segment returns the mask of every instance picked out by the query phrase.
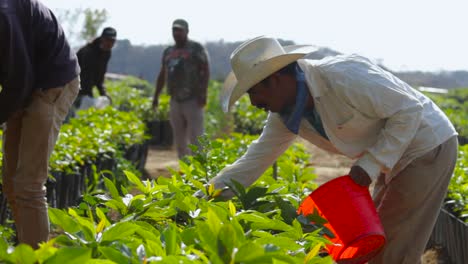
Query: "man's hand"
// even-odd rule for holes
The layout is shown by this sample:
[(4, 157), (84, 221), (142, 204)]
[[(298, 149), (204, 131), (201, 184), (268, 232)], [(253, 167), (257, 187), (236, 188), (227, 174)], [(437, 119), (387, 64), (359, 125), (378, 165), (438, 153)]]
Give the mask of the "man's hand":
[(157, 111), (158, 106), (159, 102), (158, 98), (156, 98), (153, 100), (152, 107), (154, 111)]
[(372, 181), (369, 175), (368, 174), (362, 167), (358, 166), (353, 166), (350, 171), (349, 174), (351, 178), (357, 184), (362, 186), (367, 187), (371, 184)]

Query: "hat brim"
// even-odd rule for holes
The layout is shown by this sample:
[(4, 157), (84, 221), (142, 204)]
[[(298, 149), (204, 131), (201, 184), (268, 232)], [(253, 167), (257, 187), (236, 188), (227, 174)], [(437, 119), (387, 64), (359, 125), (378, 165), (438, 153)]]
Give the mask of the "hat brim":
[(234, 103), (245, 93), (252, 87), (277, 71), (310, 53), (317, 51), (316, 47), (305, 45), (292, 45), (283, 47), (286, 53), (264, 61), (256, 65), (255, 67), (248, 76), (243, 76), (242, 80), (237, 80), (234, 73), (231, 71), (226, 78), (223, 84), (223, 88), (220, 96), (221, 106), (224, 112), (228, 112)]

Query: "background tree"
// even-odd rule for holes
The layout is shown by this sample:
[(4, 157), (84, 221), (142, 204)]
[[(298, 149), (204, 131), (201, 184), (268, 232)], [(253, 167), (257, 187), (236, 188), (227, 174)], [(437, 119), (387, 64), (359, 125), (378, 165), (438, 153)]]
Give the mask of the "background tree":
[(103, 24), (107, 21), (108, 17), (107, 11), (104, 9), (100, 10), (87, 8), (83, 11), (84, 17), (84, 24), (80, 35), (81, 35), (82, 39), (87, 40), (85, 41), (90, 41), (96, 37), (97, 37), (98, 30), (102, 27)]
[(54, 10), (58, 20), (61, 24), (65, 31), (67, 38), (70, 43), (72, 47), (76, 48), (81, 46), (85, 43), (93, 40), (98, 35), (99, 31), (108, 18), (108, 12), (104, 9), (100, 10), (87, 8), (88, 9), (77, 8), (75, 9), (64, 9)]

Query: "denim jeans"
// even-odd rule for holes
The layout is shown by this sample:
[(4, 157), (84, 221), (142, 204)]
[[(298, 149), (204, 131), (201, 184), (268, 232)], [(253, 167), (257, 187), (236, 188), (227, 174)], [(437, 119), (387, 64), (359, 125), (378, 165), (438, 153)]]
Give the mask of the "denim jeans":
[(38, 90), (33, 93), (31, 103), (25, 108), (13, 114), (6, 122), (6, 128), (3, 135), (4, 160), (3, 177), (3, 190), (12, 211), (17, 230), (18, 239), (19, 243), (26, 243), (37, 249), (39, 242), (47, 241), (49, 234), (49, 224), (47, 208), (45, 183), (48, 176), (48, 162), (55, 145), (61, 125), (78, 93), (80, 85), (79, 77), (64, 86), (42, 91)]

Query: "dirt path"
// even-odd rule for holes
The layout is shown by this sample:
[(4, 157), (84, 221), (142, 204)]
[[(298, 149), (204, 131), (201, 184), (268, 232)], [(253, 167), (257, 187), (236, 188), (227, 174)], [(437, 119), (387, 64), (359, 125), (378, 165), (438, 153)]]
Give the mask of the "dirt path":
[(172, 168), (178, 170), (179, 167), (177, 155), (176, 151), (172, 148), (163, 148), (152, 146), (150, 146), (148, 154), (147, 161), (145, 167), (146, 172), (150, 178), (156, 178), (160, 176), (170, 176), (170, 173), (167, 168)]
[[(318, 148), (311, 144), (305, 141), (300, 142), (305, 145), (311, 154), (310, 164), (314, 167), (317, 175), (316, 182), (320, 185), (339, 176), (347, 174), (353, 162), (351, 159), (341, 155), (331, 154)], [(167, 168), (169, 167), (178, 171), (179, 166), (176, 151), (172, 148), (161, 148), (152, 146), (149, 150), (147, 162), (145, 166), (146, 171), (149, 177), (154, 178), (161, 176), (169, 176), (170, 174)], [(448, 262), (442, 258), (436, 249), (427, 250), (422, 258), (422, 264), (448, 264)]]

